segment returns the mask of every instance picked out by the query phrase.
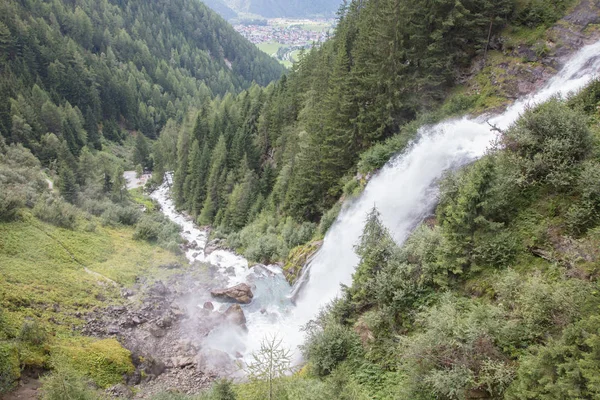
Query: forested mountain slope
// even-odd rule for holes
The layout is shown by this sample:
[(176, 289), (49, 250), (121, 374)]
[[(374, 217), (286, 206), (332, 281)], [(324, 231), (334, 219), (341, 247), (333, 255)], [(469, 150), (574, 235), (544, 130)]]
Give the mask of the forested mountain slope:
[[(169, 118), (180, 119), (187, 109), (199, 106), (216, 94), (235, 93), (255, 82), (264, 85), (281, 76), (283, 68), (240, 36), (218, 15), (198, 1), (187, 0), (143, 2), (139, 1), (84, 1), (75, 3), (57, 0), (23, 2), (10, 0), (0, 3), (0, 133), (10, 142), (20, 142), (32, 148), (48, 132), (64, 136), (72, 150), (80, 149), (88, 140), (93, 146), (99, 147), (97, 127), (103, 121), (108, 139), (114, 139), (110, 121), (124, 124), (127, 128), (141, 130), (147, 137), (156, 137)], [(87, 140), (81, 132), (63, 133), (58, 112), (59, 108), (64, 116), (71, 115), (70, 126), (85, 125)]]
[[(167, 122), (182, 122), (188, 111), (199, 107), (216, 96), (239, 92), (256, 84), (266, 85), (282, 76), (283, 68), (235, 32), (223, 19), (196, 0), (154, 1), (121, 0), (111, 1), (4, 1), (0, 2), (0, 397), (16, 387), (23, 371), (55, 371), (59, 397), (86, 398), (87, 384), (76, 384), (73, 377), (84, 376), (101, 388), (123, 382), (123, 375), (134, 371), (131, 354), (114, 339), (85, 338), (81, 333), (85, 312), (122, 301), (121, 285), (132, 285), (137, 276), (160, 273), (159, 265), (181, 265), (179, 227), (165, 219), (141, 190), (128, 192), (123, 169), (152, 168), (148, 138), (156, 138)], [(75, 395), (64, 395), (65, 389), (82, 391)]]
[[(201, 109), (198, 118), (178, 133), (173, 125), (155, 147), (159, 170), (176, 170), (174, 191), (178, 205), (192, 213), (201, 224), (212, 224), (229, 236), (229, 243), (253, 260), (267, 262), (284, 258), (291, 248), (323, 234), (339, 209), (337, 202), (342, 194), (351, 194), (360, 184), (354, 177), (358, 171), (364, 174), (380, 167), (412, 138), (419, 124), (427, 121), (427, 112), (437, 108), (435, 118), (459, 112), (497, 107), (518, 92), (506, 93), (505, 88), (512, 85), (511, 76), (524, 71), (539, 71), (540, 62), (562, 38), (545, 33), (547, 28), (565, 13), (570, 3), (559, 1), (432, 1), (350, 1), (341, 10), (339, 23), (334, 36), (321, 47), (308, 51), (287, 77), (265, 89), (254, 88), (237, 96), (228, 96)], [(457, 83), (467, 81), (460, 89), (454, 89)], [(477, 78), (465, 79), (476, 70)], [(444, 107), (438, 108), (448, 98)]]

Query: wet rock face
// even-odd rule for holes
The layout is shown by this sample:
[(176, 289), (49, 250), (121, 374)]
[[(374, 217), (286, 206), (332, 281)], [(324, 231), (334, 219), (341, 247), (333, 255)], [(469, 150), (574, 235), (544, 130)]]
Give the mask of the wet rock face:
[(242, 304), (247, 304), (251, 303), (253, 296), (250, 286), (244, 283), (225, 289), (218, 289), (211, 291), (211, 295), (216, 298), (227, 301), (230, 301)]

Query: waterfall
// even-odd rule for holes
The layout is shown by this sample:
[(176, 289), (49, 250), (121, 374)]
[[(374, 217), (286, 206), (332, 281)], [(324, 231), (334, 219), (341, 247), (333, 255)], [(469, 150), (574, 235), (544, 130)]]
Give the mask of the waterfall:
[(368, 212), (375, 206), (381, 214), (382, 221), (398, 244), (402, 244), (416, 225), (432, 212), (438, 200), (437, 182), (446, 171), (463, 166), (483, 156), (496, 137), (494, 127), (505, 129), (512, 125), (528, 106), (539, 104), (557, 95), (566, 95), (582, 88), (593, 79), (600, 69), (600, 42), (583, 48), (572, 57), (560, 72), (540, 90), (516, 102), (500, 115), (489, 117), (451, 119), (435, 125), (422, 127), (415, 141), (402, 153), (392, 158), (378, 174), (372, 178), (359, 198), (345, 205), (337, 219), (326, 235), (322, 248), (305, 268), (300, 285), (294, 295), (296, 302), (288, 320), (272, 328), (283, 336), (292, 348), (303, 342), (297, 328), (318, 314), (319, 310), (340, 294), (341, 284), (348, 285), (352, 284), (352, 275), (359, 260), (353, 249), (360, 239)]
[[(294, 290), (287, 285), (278, 267), (250, 268), (243, 258), (225, 251), (217, 251), (207, 258), (202, 250), (207, 241), (207, 232), (196, 227), (192, 220), (177, 212), (169, 196), (168, 182), (153, 195), (163, 206), (163, 211), (169, 218), (183, 226), (184, 236), (188, 241), (197, 243), (200, 250), (191, 250), (186, 254), (191, 261), (207, 261), (216, 266), (224, 274), (234, 266), (235, 273), (226, 279), (232, 284), (247, 281), (254, 285), (255, 295), (252, 304), (243, 307), (247, 320), (248, 334), (241, 340), (245, 343), (225, 344), (231, 348), (242, 349), (246, 360), (253, 351), (259, 349), (261, 340), (266, 336), (278, 335), (286, 346), (297, 352), (297, 346), (304, 342), (301, 327), (317, 315), (319, 310), (340, 294), (341, 284), (351, 285), (353, 272), (359, 260), (353, 249), (361, 237), (367, 214), (376, 205), (382, 219), (398, 244), (402, 243), (419, 223), (434, 210), (438, 197), (437, 183), (446, 171), (461, 167), (483, 156), (496, 137), (494, 128), (507, 129), (528, 106), (541, 103), (556, 95), (565, 95), (583, 88), (600, 70), (600, 42), (583, 48), (572, 57), (560, 72), (538, 91), (516, 102), (500, 115), (446, 120), (436, 125), (421, 128), (416, 139), (401, 153), (391, 159), (379, 173), (372, 178), (361, 195), (345, 204), (339, 216), (326, 235), (323, 245), (304, 270), (300, 285)], [(289, 300), (294, 295), (295, 305)]]

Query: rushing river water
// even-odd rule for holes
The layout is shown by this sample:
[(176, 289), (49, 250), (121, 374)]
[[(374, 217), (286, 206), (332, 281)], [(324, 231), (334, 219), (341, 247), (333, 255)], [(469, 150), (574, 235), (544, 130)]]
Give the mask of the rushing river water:
[[(436, 125), (421, 128), (417, 139), (402, 153), (392, 158), (384, 168), (370, 181), (362, 195), (344, 206), (342, 211), (325, 238), (323, 246), (307, 267), (298, 286), (294, 289), (288, 285), (279, 269), (273, 266), (249, 268), (246, 259), (221, 249), (206, 257), (203, 250), (207, 241), (207, 232), (197, 227), (190, 218), (176, 211), (170, 196), (170, 179), (153, 194), (167, 217), (182, 226), (184, 239), (198, 244), (198, 248), (187, 252), (188, 260), (207, 262), (215, 265), (231, 286), (245, 281), (254, 286), (255, 297), (252, 304), (243, 307), (247, 318), (248, 335), (222, 340), (223, 331), (214, 339), (221, 349), (231, 354), (233, 348), (247, 356), (259, 348), (260, 342), (265, 336), (278, 335), (285, 345), (298, 353), (297, 348), (303, 341), (301, 327), (317, 314), (319, 310), (339, 294), (341, 284), (350, 285), (358, 259), (353, 249), (360, 237), (367, 214), (375, 204), (397, 243), (402, 243), (410, 233), (434, 208), (438, 198), (437, 183), (446, 171), (462, 166), (484, 155), (495, 136), (492, 126), (504, 129), (510, 126), (529, 105), (537, 104), (559, 94), (565, 95), (581, 88), (600, 72), (600, 42), (583, 48), (572, 57), (561, 71), (539, 91), (518, 101), (502, 114), (488, 118), (465, 118), (449, 120)], [(295, 306), (291, 300), (292, 294), (295, 299)]]

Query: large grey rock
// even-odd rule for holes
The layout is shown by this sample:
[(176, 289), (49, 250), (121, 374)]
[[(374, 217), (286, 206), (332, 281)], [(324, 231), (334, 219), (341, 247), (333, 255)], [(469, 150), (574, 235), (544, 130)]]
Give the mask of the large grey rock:
[(218, 289), (211, 291), (211, 295), (216, 298), (223, 299), (221, 300), (231, 301), (243, 304), (249, 304), (252, 300), (253, 294), (249, 285), (243, 283), (233, 287), (225, 289)]
[(244, 329), (246, 329), (246, 320), (245, 315), (242, 309), (239, 304), (234, 304), (225, 311), (224, 316), (227, 321)]

